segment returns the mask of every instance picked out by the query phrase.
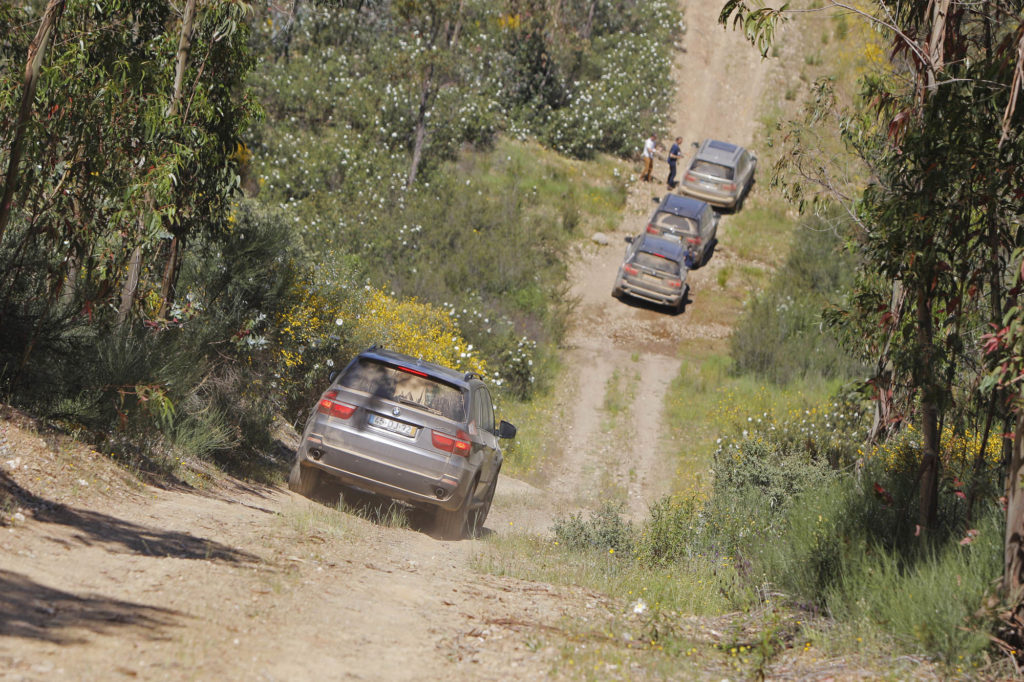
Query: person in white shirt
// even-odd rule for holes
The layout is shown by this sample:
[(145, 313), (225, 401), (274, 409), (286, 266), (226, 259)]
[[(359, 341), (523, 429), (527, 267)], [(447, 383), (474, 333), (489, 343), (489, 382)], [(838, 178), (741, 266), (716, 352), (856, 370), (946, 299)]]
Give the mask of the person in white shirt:
[(653, 163), (656, 149), (661, 148), (658, 144), (656, 135), (652, 133), (649, 138), (645, 141), (642, 155), (643, 169), (640, 175), (640, 181), (649, 182), (652, 180)]

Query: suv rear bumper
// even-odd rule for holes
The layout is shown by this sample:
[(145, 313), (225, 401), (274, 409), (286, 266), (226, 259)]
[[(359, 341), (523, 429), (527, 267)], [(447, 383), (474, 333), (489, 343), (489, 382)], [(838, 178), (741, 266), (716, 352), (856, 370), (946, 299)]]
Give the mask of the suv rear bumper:
[(306, 466), (311, 466), (339, 479), (345, 484), (367, 491), (407, 502), (419, 506), (439, 507), (451, 510), (457, 509), (469, 491), (469, 470), (463, 470), (458, 479), (447, 474), (437, 477), (424, 475), (379, 459), (322, 443), (313, 443), (306, 441), (299, 450), (300, 461)]
[(684, 295), (688, 286), (684, 283), (678, 293), (666, 293), (640, 286), (630, 282), (622, 277), (617, 283), (617, 288), (627, 295), (650, 302), (661, 305), (672, 306), (678, 306)]
[(692, 187), (684, 182), (679, 185), (678, 193), (702, 200), (711, 205), (722, 208), (732, 208), (736, 206), (739, 195), (725, 195)]

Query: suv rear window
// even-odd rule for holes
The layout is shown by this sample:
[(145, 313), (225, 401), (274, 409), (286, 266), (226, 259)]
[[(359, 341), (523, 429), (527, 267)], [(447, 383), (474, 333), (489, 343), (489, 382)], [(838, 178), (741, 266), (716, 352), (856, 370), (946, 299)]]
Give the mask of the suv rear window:
[(707, 161), (699, 160), (695, 160), (692, 167), (692, 171), (711, 177), (727, 180), (732, 180), (734, 176), (734, 169), (723, 165)]
[(338, 379), (338, 384), (346, 388), (361, 391), (382, 399), (391, 400), (430, 411), (456, 421), (465, 421), (465, 400), (462, 390), (432, 377), (421, 375), (418, 370), (412, 369), (408, 370), (366, 358), (360, 358)]
[(681, 233), (691, 235), (698, 235), (697, 223), (692, 219), (679, 216), (665, 212), (661, 212), (656, 214), (652, 222), (655, 226), (664, 230), (670, 230)]
[(643, 266), (671, 274), (678, 274), (679, 270), (679, 264), (667, 258), (654, 254), (646, 252), (637, 252), (632, 263)]

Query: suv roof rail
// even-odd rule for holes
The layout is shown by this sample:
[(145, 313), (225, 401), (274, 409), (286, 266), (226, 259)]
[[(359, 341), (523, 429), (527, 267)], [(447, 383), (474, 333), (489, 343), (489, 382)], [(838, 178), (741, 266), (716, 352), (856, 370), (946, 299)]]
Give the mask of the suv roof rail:
[(480, 379), (482, 382), (483, 378), (478, 372), (472, 371), (467, 371), (464, 376), (464, 379), (468, 381), (473, 378)]

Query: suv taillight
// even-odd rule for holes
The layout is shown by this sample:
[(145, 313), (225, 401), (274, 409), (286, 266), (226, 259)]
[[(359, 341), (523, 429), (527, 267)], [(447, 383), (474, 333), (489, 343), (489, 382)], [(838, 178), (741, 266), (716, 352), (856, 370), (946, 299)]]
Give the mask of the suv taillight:
[(653, 224), (654, 223), (649, 223), (646, 228), (646, 231), (651, 234), (658, 234), (658, 230), (657, 229)]
[(350, 418), (357, 407), (350, 405), (334, 401), (334, 398), (338, 395), (338, 390), (331, 390), (324, 394), (318, 404), (317, 411), (322, 414), (342, 419), (346, 419)]
[(735, 183), (728, 183), (722, 185), (722, 189), (729, 191), (733, 191), (737, 188)]
[(626, 265), (622, 268), (627, 275), (635, 276), (639, 274), (639, 270), (631, 265)]
[(674, 288), (681, 288), (682, 284), (682, 279), (670, 279), (665, 282), (669, 285)]
[(690, 182), (696, 182), (697, 180), (696, 176), (692, 174), (687, 173), (685, 176), (685, 181)]
[(454, 438), (449, 435), (436, 431), (432, 431), (431, 437), (433, 446), (438, 449), (446, 452), (450, 452), (465, 457), (469, 456), (470, 448), (470, 444), (468, 441), (468, 434), (460, 430)]

